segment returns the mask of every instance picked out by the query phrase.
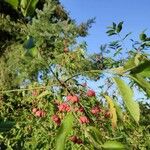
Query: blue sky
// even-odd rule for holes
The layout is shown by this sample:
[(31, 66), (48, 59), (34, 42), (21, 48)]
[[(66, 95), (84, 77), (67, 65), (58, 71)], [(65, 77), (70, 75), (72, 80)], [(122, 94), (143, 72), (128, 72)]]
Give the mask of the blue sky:
[[(102, 44), (107, 43), (112, 40), (109, 40), (111, 39), (107, 37), (106, 33), (106, 27), (110, 25), (111, 25), (112, 21), (117, 23), (121, 21), (124, 21), (124, 26), (123, 33), (133, 32), (132, 37), (137, 40), (139, 33), (140, 33), (145, 29), (147, 29), (150, 27), (150, 10), (149, 12), (150, 4), (150, 0), (60, 0), (63, 5), (70, 14), (70, 16), (74, 19), (79, 23), (83, 22), (90, 18), (96, 17), (96, 23), (92, 25), (94, 26), (89, 30), (89, 36), (84, 39), (87, 42), (88, 46), (88, 51), (91, 53), (100, 51), (99, 50), (99, 46)], [(148, 29), (147, 32), (148, 33), (150, 33)]]
[[(95, 53), (99, 52), (99, 46), (106, 43), (110, 42), (115, 37), (111, 38), (106, 35), (107, 26), (111, 25), (113, 21), (114, 22), (119, 23), (120, 21), (124, 21), (124, 27), (122, 33), (124, 35), (132, 31), (132, 35), (128, 39), (127, 43), (127, 47), (130, 45), (129, 42), (131, 38), (138, 41), (139, 35), (144, 29), (147, 29), (146, 34), (147, 32), (150, 36), (150, 29), (149, 31), (150, 23), (150, 0), (60, 0), (62, 4), (70, 14), (71, 18), (75, 19), (77, 23), (79, 23), (84, 22), (90, 18), (96, 17), (96, 23), (92, 25), (94, 26), (89, 30), (89, 34), (87, 37), (83, 39), (87, 42), (88, 46), (88, 52), (91, 53)], [(98, 82), (89, 82), (89, 86), (98, 92), (99, 91), (97, 87), (102, 83), (104, 82), (99, 80)], [(135, 93), (136, 98), (143, 97), (143, 95)]]

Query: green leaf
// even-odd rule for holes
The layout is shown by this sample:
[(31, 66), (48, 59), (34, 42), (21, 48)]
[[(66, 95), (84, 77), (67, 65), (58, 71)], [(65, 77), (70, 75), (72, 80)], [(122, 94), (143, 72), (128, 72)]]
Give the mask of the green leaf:
[(102, 144), (102, 141), (103, 137), (100, 132), (100, 130), (93, 126), (89, 126), (85, 129), (88, 129), (86, 130), (95, 141), (96, 142), (100, 144)]
[(38, 55), (38, 49), (35, 47), (32, 48), (28, 50), (29, 54), (33, 57), (37, 57)]
[(114, 54), (114, 57), (119, 54), (121, 53), (122, 49), (123, 48), (118, 48)]
[(147, 37), (145, 33), (143, 32), (142, 32), (139, 37), (141, 41), (145, 42), (143, 41), (145, 41)]
[(121, 150), (125, 149), (125, 147), (122, 143), (115, 141), (109, 141), (105, 142), (102, 146), (104, 149), (113, 150)]
[(5, 121), (1, 120), (0, 123), (0, 132), (9, 131), (15, 124), (15, 122), (13, 121)]
[(64, 119), (60, 128), (57, 134), (56, 141), (56, 150), (64, 150), (65, 148), (65, 142), (67, 137), (72, 130), (73, 125), (74, 117), (72, 113), (69, 113)]
[(138, 103), (134, 101), (133, 96), (133, 91), (131, 89), (124, 81), (117, 77), (115, 77), (114, 80), (117, 85), (119, 90), (124, 102), (127, 109), (132, 117), (135, 121), (137, 123), (139, 122), (140, 114), (139, 104)]
[(122, 29), (123, 21), (119, 23), (116, 30), (117, 32), (117, 34), (118, 32), (119, 34)]
[(107, 36), (115, 35), (115, 33), (116, 35), (115, 30), (108, 30), (106, 33), (109, 35)]
[(28, 36), (26, 41), (25, 41), (23, 46), (25, 47), (23, 48), (29, 49), (33, 48), (35, 45), (33, 37), (29, 36)]
[(21, 8), (21, 10), (24, 16), (32, 16), (36, 8), (36, 4), (37, 4), (39, 0), (21, 0), (20, 4)]
[(99, 149), (101, 149), (100, 139), (102, 138), (98, 139), (100, 138), (97, 139), (97, 135), (94, 134), (97, 132), (93, 131), (95, 132), (89, 130), (89, 129), (85, 131), (85, 137), (87, 137), (92, 145), (96, 148)]
[(141, 63), (142, 63), (142, 62), (144, 59), (142, 55), (138, 53), (132, 58), (131, 58), (125, 63), (124, 68), (126, 71), (129, 71), (135, 68), (136, 67)]
[(131, 73), (134, 74), (139, 74), (141, 76), (146, 77), (150, 77), (150, 61), (149, 60), (145, 60), (145, 61), (136, 67), (137, 68), (132, 69)]
[(41, 94), (37, 96), (37, 99), (39, 99), (47, 95), (50, 95), (52, 93), (48, 90), (45, 91), (41, 93)]
[(124, 68), (125, 70), (129, 70), (133, 69), (136, 65), (134, 59), (135, 58), (132, 58), (130, 59), (125, 63)]
[(108, 96), (106, 95), (104, 95), (105, 98), (109, 106), (109, 110), (111, 115), (111, 118), (112, 128), (116, 128), (117, 126), (117, 118), (116, 109), (112, 99)]
[(116, 27), (116, 23), (113, 22), (113, 28), (115, 31)]
[(137, 74), (130, 74), (129, 77), (135, 81), (147, 94), (150, 98), (150, 83), (144, 79), (141, 75)]
[(128, 35), (127, 33), (123, 39), (124, 40), (131, 34), (133, 33), (131, 32), (128, 33)]
[(119, 120), (123, 121), (123, 112), (121, 108), (117, 103), (118, 102), (114, 101), (114, 106), (115, 106), (118, 119), (121, 119)]
[(19, 0), (4, 0), (11, 5), (14, 9), (17, 9), (18, 8)]

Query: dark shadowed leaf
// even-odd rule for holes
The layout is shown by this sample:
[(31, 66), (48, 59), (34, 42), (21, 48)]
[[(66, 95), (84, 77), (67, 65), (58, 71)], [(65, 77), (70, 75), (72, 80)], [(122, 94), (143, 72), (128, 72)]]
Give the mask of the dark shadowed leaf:
[(150, 98), (150, 83), (144, 79), (141, 75), (137, 74), (130, 74), (129, 77), (135, 81), (147, 94)]
[(117, 34), (118, 32), (119, 34), (122, 29), (123, 21), (119, 23), (116, 30), (117, 30)]

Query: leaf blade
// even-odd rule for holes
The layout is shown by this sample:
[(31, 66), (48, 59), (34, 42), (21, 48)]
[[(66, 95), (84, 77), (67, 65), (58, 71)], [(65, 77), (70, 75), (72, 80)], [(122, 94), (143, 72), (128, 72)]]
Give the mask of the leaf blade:
[(74, 118), (72, 113), (69, 113), (64, 119), (62, 124), (57, 134), (56, 141), (56, 150), (64, 150), (65, 148), (65, 142), (68, 135), (71, 131), (72, 130)]
[(115, 77), (113, 78), (118, 87), (119, 90), (121, 95), (126, 107), (130, 114), (137, 124), (138, 124), (140, 117), (140, 113), (139, 104), (136, 102), (135, 101), (133, 98), (133, 92), (130, 87), (126, 84), (125, 83), (125, 82), (117, 77)]

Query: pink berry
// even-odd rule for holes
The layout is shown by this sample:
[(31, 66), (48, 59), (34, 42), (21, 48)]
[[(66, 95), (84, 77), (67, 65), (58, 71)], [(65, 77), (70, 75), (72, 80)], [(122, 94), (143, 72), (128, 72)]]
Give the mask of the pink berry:
[(88, 90), (86, 94), (88, 97), (94, 97), (96, 95), (94, 90)]
[(45, 111), (41, 111), (41, 117), (45, 117), (46, 113)]
[(94, 107), (91, 109), (91, 113), (95, 115), (99, 113), (101, 111), (99, 107)]
[(34, 113), (36, 113), (37, 109), (38, 108), (33, 108), (32, 111)]
[(73, 103), (75, 103), (79, 102), (79, 100), (78, 96), (74, 95), (73, 96), (69, 95), (67, 96), (67, 100)]
[(61, 123), (61, 120), (58, 115), (54, 115), (50, 118), (58, 125), (62, 124)]
[(83, 143), (81, 139), (76, 136), (72, 136), (69, 138), (73, 143), (78, 144), (82, 144)]
[(76, 143), (78, 139), (77, 136), (71, 136), (69, 139), (74, 143)]
[(79, 98), (75, 95), (73, 96), (72, 97), (71, 102), (74, 103), (75, 103), (79, 102)]
[(60, 103), (62, 104), (58, 105), (58, 108), (60, 112), (65, 112), (65, 111), (69, 112), (71, 110), (70, 106), (66, 103)]
[(66, 97), (69, 102), (72, 98), (72, 97), (73, 96), (69, 95)]
[(81, 116), (79, 121), (80, 121), (81, 124), (83, 124), (86, 123), (84, 124), (89, 123), (89, 119), (85, 116)]
[(41, 111), (39, 109), (37, 112), (36, 110), (35, 116), (37, 117), (41, 117)]

